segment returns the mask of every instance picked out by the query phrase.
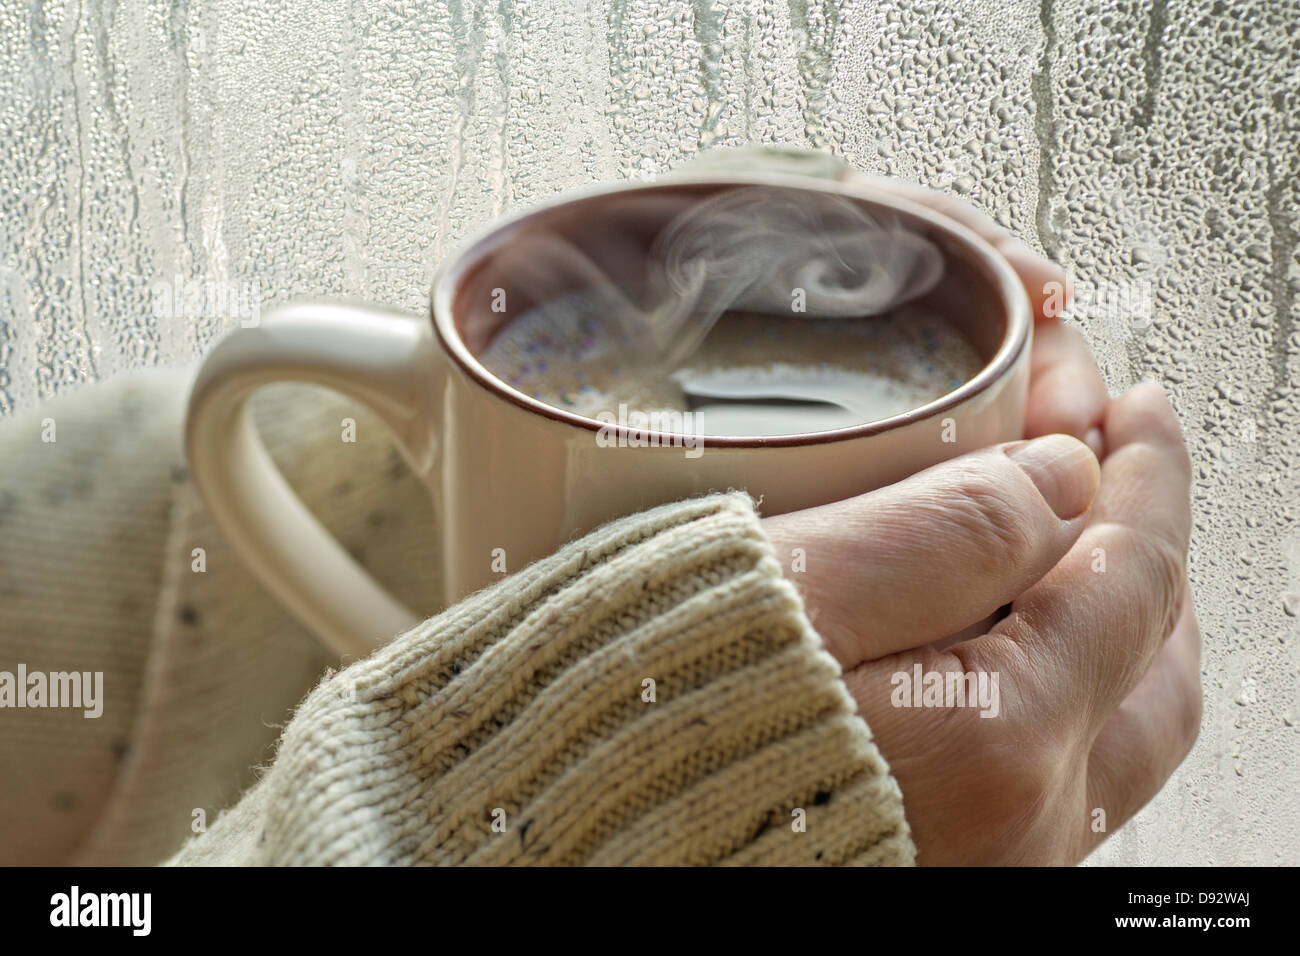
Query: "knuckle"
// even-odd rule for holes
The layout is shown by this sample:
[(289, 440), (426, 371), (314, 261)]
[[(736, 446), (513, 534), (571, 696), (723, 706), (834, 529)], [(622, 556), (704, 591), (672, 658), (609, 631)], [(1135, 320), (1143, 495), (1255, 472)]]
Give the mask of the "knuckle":
[(978, 553), (999, 564), (1018, 558), (1028, 552), (1034, 544), (1033, 525), (1018, 487), (988, 475), (972, 472), (962, 476), (953, 489), (953, 506), (958, 512), (959, 521)]
[(1186, 572), (1183, 552), (1161, 537), (1139, 533), (1134, 536), (1138, 552), (1148, 569), (1147, 580), (1151, 583), (1149, 627), (1163, 639), (1172, 633), (1176, 625)]
[(1028, 818), (1034, 817), (1051, 805), (1066, 783), (1068, 776), (1067, 764), (1063, 757), (1070, 749), (1052, 742), (1027, 742), (1022, 739), (1002, 762), (1000, 788), (1003, 798)]
[(1136, 613), (1133, 627), (1146, 639), (1164, 638), (1173, 632), (1180, 608), (1186, 574), (1185, 558), (1182, 550), (1162, 536), (1125, 525), (1107, 524), (1093, 528), (1095, 543), (1105, 550), (1113, 567), (1136, 569), (1136, 573), (1126, 574), (1124, 579), (1131, 590), (1126, 602)]

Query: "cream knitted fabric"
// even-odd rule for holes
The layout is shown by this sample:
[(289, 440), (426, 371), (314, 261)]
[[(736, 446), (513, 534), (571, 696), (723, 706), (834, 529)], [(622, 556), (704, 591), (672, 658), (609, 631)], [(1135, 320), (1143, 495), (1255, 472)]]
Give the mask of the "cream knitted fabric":
[[(91, 385), (0, 422), (0, 669), (103, 671), (104, 713), (93, 721), (72, 710), (0, 709), (0, 863), (154, 863), (177, 852), (201, 810), (209, 825), (172, 862), (908, 862), (913, 858), (899, 794), (760, 530), (751, 502), (737, 494), (672, 505), (613, 524), (420, 625), (382, 650), (322, 682), (299, 707), (259, 780), (252, 767), (269, 761), (279, 728), (331, 662), (328, 655), (247, 573), (209, 519), (187, 476), (180, 450), (180, 422), (191, 370), (158, 368)], [(262, 390), (253, 409), (274, 458), (310, 507), (371, 572), (410, 606), (433, 612), (439, 590), (437, 533), (423, 486), (403, 468), (387, 435), (368, 410), (323, 390), (288, 386)], [(357, 443), (338, 441), (342, 417), (357, 421)], [(41, 441), (46, 418), (56, 423), (57, 441)], [(193, 571), (193, 549), (204, 549), (206, 570)], [(806, 811), (806, 833), (792, 829), (797, 808)]]
[(246, 799), (172, 859), (172, 863), (325, 864), (902, 864), (914, 859), (899, 792), (839, 676), (783, 574), (747, 497), (732, 493), (669, 505), (611, 524), (420, 625), (365, 660), (327, 678), (308, 696), (285, 731), (274, 764)]
[[(153, 621), (164, 568), (163, 546), (169, 527), (173, 477), (168, 467), (140, 467), (173, 440), (176, 420), (152, 413), (148, 391), (123, 380), (94, 389), (96, 402), (77, 396), (52, 401), (31, 412), (0, 422), (0, 670), (14, 674), (19, 664), (34, 672), (72, 671), (104, 674), (101, 716), (87, 720), (80, 709), (0, 709), (0, 864), (66, 862), (100, 818), (122, 765), (127, 759), (152, 640)], [(161, 374), (178, 393), (184, 388), (184, 377)]]
[[(193, 368), (141, 370), (79, 388), (0, 422), (0, 670), (103, 672), (103, 714), (94, 720), (70, 709), (0, 709), (0, 864), (154, 864), (174, 853), (195, 828), (235, 803), (254, 780), (253, 767), (270, 759), (279, 730), (333, 659), (245, 569), (211, 521), (188, 477), (181, 447), (181, 422)], [(438, 611), (437, 529), (424, 485), (403, 466), (386, 430), (365, 407), (328, 390), (276, 385), (253, 397), (253, 413), (276, 461), (307, 504), (372, 573), (412, 608)], [(356, 420), (356, 443), (339, 441), (342, 417)], [(196, 573), (194, 549), (203, 548), (204, 570)]]

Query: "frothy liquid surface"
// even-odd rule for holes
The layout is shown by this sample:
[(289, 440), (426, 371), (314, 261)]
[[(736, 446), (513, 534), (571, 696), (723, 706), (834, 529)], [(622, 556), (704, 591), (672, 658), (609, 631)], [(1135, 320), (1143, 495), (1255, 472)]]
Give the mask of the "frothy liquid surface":
[(639, 354), (616, 337), (612, 325), (571, 297), (559, 303), (563, 308), (540, 307), (522, 315), (503, 329), (479, 358), (491, 372), (520, 391), (557, 408), (592, 418), (603, 412), (618, 416), (619, 406), (647, 413), (666, 411), (694, 412), (696, 434), (747, 436), (786, 434), (848, 427), (906, 412), (943, 396), (974, 376), (984, 364), (974, 347), (948, 320), (909, 305), (886, 315), (857, 319), (776, 316), (737, 312), (723, 314), (698, 350), (677, 369), (658, 368), (653, 355)]

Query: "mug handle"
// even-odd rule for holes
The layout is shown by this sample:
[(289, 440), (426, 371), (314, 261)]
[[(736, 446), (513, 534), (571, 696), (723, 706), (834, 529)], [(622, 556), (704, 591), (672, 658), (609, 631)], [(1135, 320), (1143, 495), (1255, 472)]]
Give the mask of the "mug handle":
[(288, 486), (263, 444), (245, 402), (257, 388), (277, 382), (294, 381), (329, 387), (367, 404), (391, 430), (407, 462), (421, 475), (430, 474), (436, 450), (429, 420), (442, 360), (433, 345), (431, 323), (410, 314), (373, 305), (350, 301), (296, 300), (274, 309), (255, 326), (235, 328), (220, 339), (201, 363), (189, 397), (185, 425), (185, 445), (192, 479), (215, 521), (252, 573), (307, 627), (339, 655), (362, 656), (423, 619), (391, 596), (350, 556)]

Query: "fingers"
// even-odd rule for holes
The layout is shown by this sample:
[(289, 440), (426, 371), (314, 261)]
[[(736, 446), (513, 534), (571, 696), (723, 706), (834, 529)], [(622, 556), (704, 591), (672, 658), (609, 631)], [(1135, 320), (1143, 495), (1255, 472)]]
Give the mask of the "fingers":
[(1089, 347), (1081, 334), (1076, 330), (1054, 321), (1041, 323), (1035, 331), (1031, 357), (1030, 386), (1026, 416), (1026, 438), (1055, 433), (1071, 435), (1085, 442), (1100, 457), (1104, 454), (1103, 423), (1108, 401), (1107, 391)]
[(887, 177), (856, 174), (854, 180), (923, 205), (967, 227), (996, 248), (1009, 262), (1017, 273), (1029, 297), (1033, 314), (1038, 322), (1053, 320), (1068, 303), (1072, 295), (1064, 269), (1042, 256), (974, 206), (955, 197), (918, 185)]
[(1144, 384), (1112, 402), (1105, 419), (1109, 453), (1101, 469), (1101, 483), (1084, 532), (1060, 564), (1012, 604), (1012, 613), (985, 636), (971, 642), (978, 652), (982, 641), (991, 648), (1010, 639), (1039, 672), (1050, 671), (1049, 685), (1069, 691), (1081, 689), (1088, 699), (1078, 710), (1080, 733), (1091, 739), (1142, 678), (1165, 639), (1174, 629), (1185, 578), (1185, 561), (1190, 525), (1190, 466), (1174, 412), (1158, 386)]
[[(1088, 762), (1088, 815), (1084, 841), (1089, 851), (1149, 803), (1190, 750), (1200, 730), (1202, 697), (1200, 678), (1200, 635), (1190, 597), (1185, 591), (1178, 625), (1159, 653), (1150, 670), (1107, 721), (1093, 745)], [(1098, 808), (1104, 812), (1104, 829), (1096, 827)]]
[(789, 575), (802, 591), (814, 625), (844, 668), (951, 635), (989, 616), (1047, 573), (1076, 540), (1098, 485), (1099, 464), (1087, 447), (1067, 436), (1051, 436), (994, 448), (946, 462), (880, 491), (824, 506), (764, 520), (765, 529), (782, 558), (800, 547), (806, 557), (805, 570)]
[(1030, 300), (1032, 314), (1038, 327), (1046, 323), (1059, 323), (1059, 316), (1073, 300), (1072, 288), (1062, 267), (1042, 256), (1022, 241), (1008, 233), (1005, 237), (991, 243), (1008, 260), (1019, 277)]
[(1103, 468), (1105, 482), (1092, 523), (1114, 522), (1154, 535), (1185, 554), (1191, 527), (1190, 494), (1192, 467), (1176, 415), (1161, 386), (1151, 383), (1139, 385), (1109, 405), (1104, 422), (1108, 452)]
[(858, 181), (917, 202), (971, 229), (995, 247), (1015, 269), (1030, 300), (1036, 323), (1031, 372), (1031, 390), (1027, 407), (1026, 438), (1056, 433), (1072, 435), (1089, 445), (1098, 456), (1104, 453), (1101, 423), (1108, 398), (1105, 385), (1088, 346), (1079, 333), (1061, 324), (1059, 317), (1072, 298), (1072, 288), (1063, 269), (1035, 251), (969, 203), (928, 188), (890, 178), (860, 175)]

